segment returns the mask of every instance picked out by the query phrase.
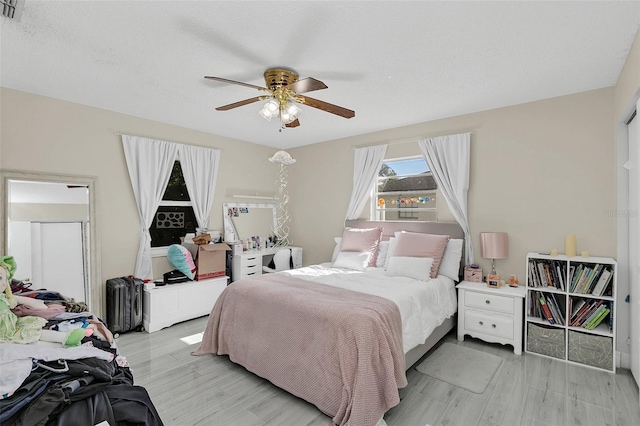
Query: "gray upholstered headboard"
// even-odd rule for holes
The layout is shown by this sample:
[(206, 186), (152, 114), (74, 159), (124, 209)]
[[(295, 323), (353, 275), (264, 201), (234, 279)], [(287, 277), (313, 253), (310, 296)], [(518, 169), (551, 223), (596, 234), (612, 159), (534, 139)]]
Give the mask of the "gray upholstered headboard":
[[(440, 235), (450, 235), (451, 238), (464, 239), (464, 232), (458, 223), (454, 222), (439, 222), (405, 221), (380, 221), (358, 220), (346, 220), (344, 226), (355, 228), (364, 228), (383, 227), (383, 232), (382, 239), (387, 240), (391, 237), (393, 237), (395, 232), (403, 230), (410, 232), (424, 233)], [(464, 250), (461, 258), (460, 271), (459, 275), (461, 279), (464, 274)]]

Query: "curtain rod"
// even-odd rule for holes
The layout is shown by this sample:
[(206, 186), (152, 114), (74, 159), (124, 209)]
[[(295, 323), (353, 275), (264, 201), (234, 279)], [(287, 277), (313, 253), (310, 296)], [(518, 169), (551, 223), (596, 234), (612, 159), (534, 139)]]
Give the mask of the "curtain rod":
[(115, 132), (114, 134), (117, 136), (128, 136), (137, 137), (156, 140), (160, 140), (166, 142), (180, 144), (187, 145), (196, 146), (204, 148), (215, 149), (221, 151), (222, 151), (222, 149), (217, 147), (206, 146), (200, 145), (196, 145), (192, 143), (182, 142), (173, 141), (162, 139), (158, 139), (154, 137), (145, 136), (128, 134), (119, 133)]

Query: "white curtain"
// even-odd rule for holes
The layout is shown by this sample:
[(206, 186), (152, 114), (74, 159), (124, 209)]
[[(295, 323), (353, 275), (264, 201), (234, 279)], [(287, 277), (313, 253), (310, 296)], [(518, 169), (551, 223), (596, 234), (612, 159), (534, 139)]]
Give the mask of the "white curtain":
[(472, 264), (474, 260), (473, 248), (468, 220), (467, 203), (467, 195), (469, 184), (470, 147), (470, 133), (423, 139), (418, 141), (421, 150), (432, 172), (437, 185), (446, 200), (450, 210), (465, 233), (465, 258), (466, 264)]
[(354, 170), (353, 189), (346, 216), (346, 220), (358, 219), (366, 203), (370, 198), (374, 183), (383, 162), (387, 148), (387, 144), (378, 146), (361, 148), (355, 150), (354, 159)]
[(141, 235), (134, 275), (142, 279), (153, 279), (151, 257), (151, 237), (148, 231), (164, 193), (170, 177), (173, 165), (177, 158), (178, 152), (178, 144), (133, 136), (123, 135), (122, 137), (126, 162), (130, 177), (136, 202), (138, 207), (141, 227)]
[(194, 213), (199, 227), (203, 228), (207, 228), (209, 223), (211, 208), (212, 208), (219, 163), (220, 151), (213, 149), (188, 145), (179, 145), (179, 153), (180, 163), (188, 193), (193, 206)]

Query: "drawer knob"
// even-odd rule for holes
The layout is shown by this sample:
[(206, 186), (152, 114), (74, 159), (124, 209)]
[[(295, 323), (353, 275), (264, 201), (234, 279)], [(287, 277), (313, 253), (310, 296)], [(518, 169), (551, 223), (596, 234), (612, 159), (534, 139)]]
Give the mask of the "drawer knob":
[(496, 328), (496, 324), (492, 324), (492, 328)]
[(483, 325), (483, 321), (479, 321), (479, 325)]
[(490, 304), (490, 300), (485, 300), (486, 305), (487, 304)]

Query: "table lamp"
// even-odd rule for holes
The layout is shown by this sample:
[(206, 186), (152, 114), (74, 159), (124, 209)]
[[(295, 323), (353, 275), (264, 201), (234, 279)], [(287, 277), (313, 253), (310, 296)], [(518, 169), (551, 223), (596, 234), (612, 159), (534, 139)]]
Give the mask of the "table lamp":
[(495, 268), (495, 259), (504, 259), (508, 257), (508, 236), (506, 232), (484, 232), (480, 234), (481, 256), (484, 258), (491, 259), (492, 263), (491, 275), (497, 275)]

